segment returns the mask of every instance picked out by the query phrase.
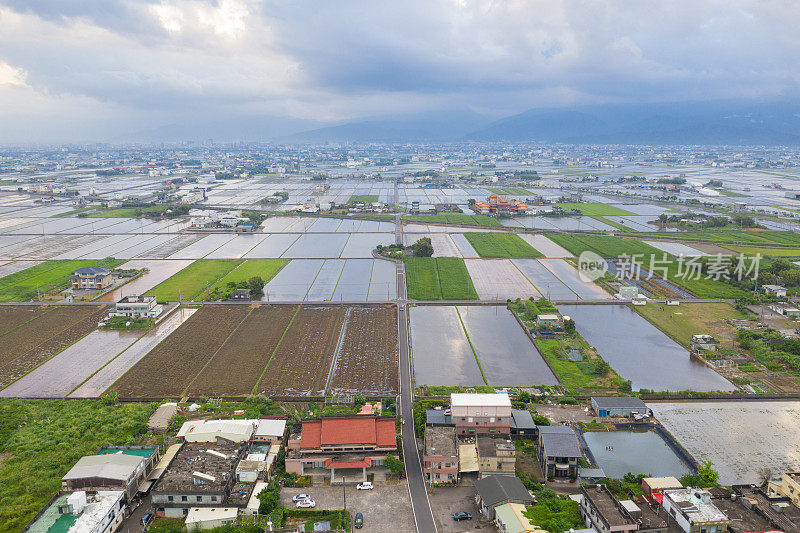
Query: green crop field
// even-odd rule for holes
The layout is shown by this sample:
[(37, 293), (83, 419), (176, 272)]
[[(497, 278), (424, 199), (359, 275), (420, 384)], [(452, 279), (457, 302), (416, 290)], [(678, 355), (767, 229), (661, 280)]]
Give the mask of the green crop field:
[(464, 236), (480, 256), (486, 258), (540, 258), (545, 256), (517, 235), (512, 233), (489, 233), (467, 232)]
[(104, 405), (102, 401), (86, 400), (39, 400), (1, 399), (0, 404), (0, 469), (0, 532), (19, 532), (61, 488), (61, 478), (84, 455), (94, 454), (101, 445), (121, 445), (144, 444), (154, 437), (147, 430), (147, 423), (157, 404), (126, 403), (116, 406)]
[(500, 195), (514, 195), (523, 196), (532, 194), (527, 189), (515, 187), (507, 187), (503, 188), (488, 188), (489, 191), (495, 194)]
[(71, 286), (70, 278), (73, 271), (79, 268), (96, 266), (113, 269), (125, 262), (111, 258), (100, 260), (50, 260), (7, 276), (0, 278), (0, 302), (22, 302), (36, 300), (38, 291), (43, 296), (55, 294)]
[(503, 226), (499, 220), (493, 217), (486, 215), (470, 215), (462, 213), (438, 213), (440, 214), (420, 215), (412, 215), (404, 217), (407, 221), (415, 223), (427, 223), (425, 222), (471, 225)]
[(148, 207), (128, 208), (119, 208), (103, 211), (88, 213), (88, 218), (135, 218), (143, 214), (152, 213), (161, 213), (165, 208), (162, 206), (152, 206)]
[(378, 202), (380, 196), (376, 195), (367, 194), (363, 195), (352, 195), (349, 199), (349, 203), (371, 203)]
[(800, 248), (778, 248), (762, 247), (738, 245), (726, 245), (725, 248), (735, 252), (743, 254), (747, 256), (754, 256), (757, 254), (761, 254), (762, 256), (785, 257), (796, 257), (800, 256)]
[(698, 297), (707, 298), (738, 298), (748, 295), (745, 291), (724, 282), (702, 277), (696, 280), (690, 278), (686, 279), (678, 275), (680, 268), (677, 258), (638, 240), (607, 236), (562, 234), (547, 233), (546, 236), (578, 257), (583, 251), (591, 251), (603, 257), (614, 258), (624, 255), (631, 256), (635, 254), (642, 254), (638, 261), (643, 268), (649, 268), (651, 257), (660, 262), (666, 257), (667, 263), (658, 265), (667, 268), (667, 279)]
[(800, 234), (786, 231), (754, 230), (755, 231), (725, 229), (727, 230), (711, 231), (661, 232), (641, 232), (636, 235), (641, 238), (654, 238), (703, 242), (709, 242), (722, 245), (731, 244), (751, 244), (768, 246), (773, 245), (800, 245)]
[(147, 295), (155, 295), (159, 302), (178, 301), (179, 297), (183, 300), (194, 300), (231, 271), (242, 263), (243, 259), (200, 259), (190, 265), (147, 292)]
[(584, 251), (591, 251), (603, 257), (618, 257), (624, 254), (630, 255), (635, 254), (655, 254), (660, 257), (663, 252), (647, 244), (635, 239), (624, 239), (619, 237), (607, 236), (549, 233), (545, 235), (577, 257)]
[(237, 283), (245, 281), (253, 277), (260, 277), (266, 283), (274, 277), (289, 261), (288, 259), (247, 259), (237, 267), (231, 270), (223, 277), (218, 280), (215, 284), (211, 285), (209, 291), (203, 291), (200, 299), (205, 299), (217, 289), (222, 290), (229, 283)]
[(611, 205), (599, 203), (559, 203), (558, 206), (565, 210), (580, 210), (582, 214), (590, 216), (599, 215), (599, 216), (610, 215), (634, 215), (634, 213)]
[(464, 262), (462, 258), (422, 258), (410, 257), (405, 259), (408, 297), (415, 300), (459, 300), (478, 299), (478, 297)]

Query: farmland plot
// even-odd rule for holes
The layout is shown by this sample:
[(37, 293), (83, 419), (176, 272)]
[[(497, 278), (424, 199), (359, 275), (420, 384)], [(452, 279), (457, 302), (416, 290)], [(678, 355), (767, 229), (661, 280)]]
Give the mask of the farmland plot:
[(149, 353), (150, 351), (196, 312), (197, 308), (179, 308), (146, 333), (137, 341), (100, 369), (81, 385), (68, 395), (68, 397), (89, 398), (98, 397), (126, 372)]
[(258, 305), (251, 308), (249, 313), (206, 365), (188, 386), (187, 393), (193, 396), (218, 396), (231, 395), (242, 396), (249, 395), (258, 382), (268, 363), (298, 308), (294, 306), (266, 306)]
[(202, 308), (173, 333), (158, 345), (109, 389), (124, 398), (164, 398), (181, 396), (196, 374), (203, 368), (250, 311), (249, 307), (240, 305), (225, 306), (219, 305), (209, 305)]
[(414, 378), (415, 384), (428, 385), (484, 385), (482, 375), (455, 308), (451, 306), (417, 306), (410, 311), (410, 325)]
[(518, 270), (509, 259), (464, 259), (478, 295), (481, 300), (504, 300), (508, 298), (514, 299), (518, 297), (525, 299), (531, 296), (538, 299), (541, 295), (522, 273)]
[(0, 306), (0, 340), (2, 335), (21, 326), (47, 311), (47, 307), (21, 306)]
[(132, 269), (141, 270), (147, 268), (148, 272), (107, 294), (100, 298), (100, 301), (109, 302), (116, 302), (121, 299), (124, 295), (141, 295), (164, 281), (190, 265), (195, 260), (142, 260), (138, 259), (129, 261), (120, 266), (121, 269)]
[(96, 328), (97, 322), (106, 310), (104, 306), (55, 306), (42, 313), (38, 314), (35, 318), (0, 336), (0, 387), (5, 387), (63, 350)]
[(539, 234), (519, 234), (520, 237), (542, 253), (545, 257), (552, 258), (559, 258), (570, 257), (572, 254), (543, 235)]
[(14, 397), (55, 398), (64, 397), (99, 369), (136, 341), (142, 335), (142, 331), (95, 330), (16, 381), (0, 392), (1, 397)]
[(581, 279), (578, 270), (562, 259), (541, 259), (540, 262), (582, 299), (610, 299), (613, 297), (597, 285), (587, 280)]
[(336, 356), (329, 389), (334, 394), (340, 395), (353, 394), (378, 395), (394, 395), (398, 389), (398, 363), (396, 311), (394, 307), (352, 307), (349, 311), (341, 346)]
[(323, 395), (334, 352), (336, 350), (345, 313), (345, 308), (329, 307), (301, 307), (267, 368), (263, 378), (257, 387), (259, 393), (274, 396), (300, 396)]

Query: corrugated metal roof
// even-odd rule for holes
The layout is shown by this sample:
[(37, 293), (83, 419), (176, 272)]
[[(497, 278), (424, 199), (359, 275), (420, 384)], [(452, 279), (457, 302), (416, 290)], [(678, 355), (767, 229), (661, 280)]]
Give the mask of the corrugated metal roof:
[(81, 457), (78, 461), (64, 476), (62, 480), (66, 481), (93, 477), (107, 479), (113, 479), (127, 482), (129, 478), (146, 459), (139, 456), (123, 454), (109, 454), (107, 455), (97, 455)]

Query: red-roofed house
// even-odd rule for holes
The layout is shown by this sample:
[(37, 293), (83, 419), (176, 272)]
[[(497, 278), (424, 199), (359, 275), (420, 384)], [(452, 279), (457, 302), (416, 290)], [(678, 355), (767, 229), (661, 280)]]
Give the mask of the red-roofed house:
[(286, 462), (286, 471), (300, 475), (310, 475), (313, 482), (321, 482), (328, 477), (333, 483), (365, 481), (368, 472), (383, 477), (386, 472), (382, 465), (387, 454), (396, 455), (397, 448), (394, 417), (355, 416), (315, 419), (303, 421), (301, 435), (294, 435), (288, 440)]

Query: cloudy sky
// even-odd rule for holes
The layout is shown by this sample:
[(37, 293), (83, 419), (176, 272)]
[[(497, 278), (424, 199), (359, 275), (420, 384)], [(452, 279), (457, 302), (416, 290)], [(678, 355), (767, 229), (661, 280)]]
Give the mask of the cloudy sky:
[(796, 0), (584, 0), (399, 0), (392, 1), (218, 0), (0, 0), (0, 142), (110, 139), (122, 133), (169, 124), (259, 116), (289, 117), (334, 123), (370, 117), (463, 108), (498, 118), (531, 108), (599, 103), (733, 99), (797, 99), (800, 73), (800, 3)]

